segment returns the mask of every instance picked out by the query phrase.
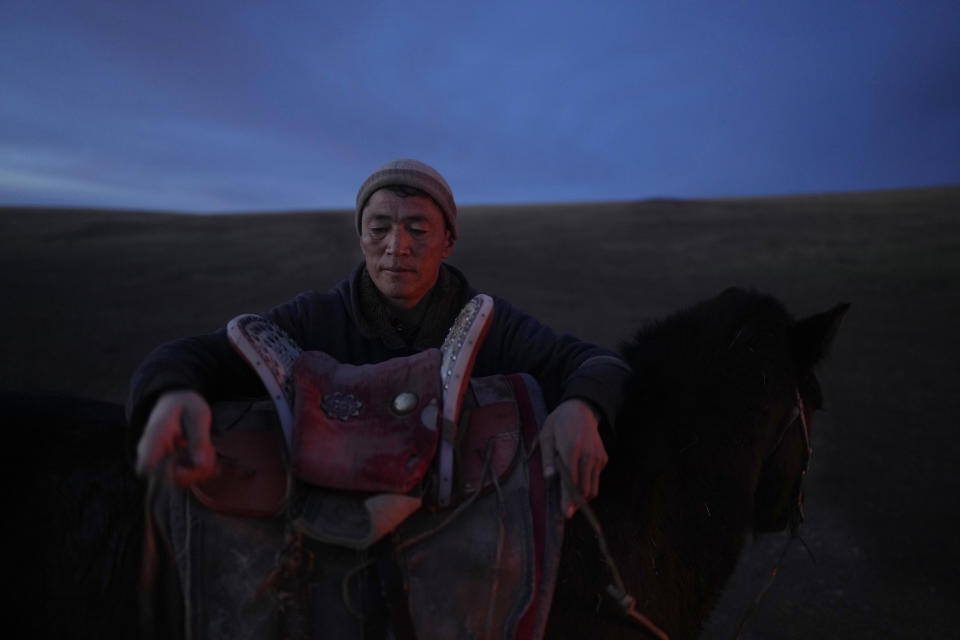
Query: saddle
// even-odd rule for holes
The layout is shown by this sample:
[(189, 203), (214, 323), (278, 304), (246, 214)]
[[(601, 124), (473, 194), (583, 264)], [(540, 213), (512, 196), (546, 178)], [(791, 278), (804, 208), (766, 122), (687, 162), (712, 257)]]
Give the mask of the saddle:
[(492, 318), (492, 299), (480, 295), (465, 306), (441, 348), (372, 365), (346, 365), (321, 352), (303, 352), (282, 331), (257, 315), (237, 316), (227, 327), (231, 342), (260, 376), (275, 405), (214, 405), (213, 443), (218, 452), (219, 474), (184, 491), (171, 490), (160, 499), (161, 522), (180, 576), (185, 630), (192, 637), (368, 637), (392, 633), (397, 637), (433, 638), (466, 637), (536, 638), (542, 636), (555, 581), (563, 529), (557, 482), (544, 480), (539, 455), (531, 455), (546, 412), (536, 381), (524, 374), (470, 379), (473, 360)]

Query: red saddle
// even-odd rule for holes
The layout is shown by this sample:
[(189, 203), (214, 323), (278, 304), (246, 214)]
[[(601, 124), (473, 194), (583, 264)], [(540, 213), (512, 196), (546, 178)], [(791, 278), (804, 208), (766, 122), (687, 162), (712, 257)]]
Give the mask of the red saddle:
[[(286, 444), (286, 460), (290, 474), (306, 487), (353, 492), (379, 524), (371, 525), (378, 537), (417, 508), (408, 498), (419, 500), (421, 495), (405, 496), (424, 482), (429, 469), (435, 470), (432, 492), (437, 504), (448, 507), (453, 497), (456, 450), (461, 407), (476, 353), (492, 321), (493, 301), (481, 293), (464, 306), (439, 349), (430, 349), (411, 356), (365, 365), (342, 364), (323, 352), (303, 350), (281, 329), (258, 315), (246, 314), (233, 319), (226, 329), (232, 344), (259, 375), (276, 406), (278, 422)], [(283, 487), (282, 502), (290, 503), (293, 484), (271, 480), (283, 467), (259, 457), (277, 458), (273, 442), (254, 443), (251, 439), (270, 437), (222, 434), (217, 439), (222, 452), (221, 474), (194, 487), (198, 498), (209, 506), (234, 513), (277, 515), (283, 506), (269, 503)], [(251, 481), (249, 470), (259, 473), (272, 490), (263, 492)], [(367, 545), (373, 537), (350, 534), (356, 545)], [(375, 506), (363, 495), (383, 494)], [(500, 428), (517, 430), (505, 422)], [(237, 491), (232, 486), (249, 488)]]
[(295, 402), (291, 462), (294, 475), (305, 482), (327, 488), (367, 492), (407, 493), (423, 480), (433, 460), (439, 437), (441, 391), (440, 377), (441, 355), (439, 349), (431, 349), (409, 357), (392, 359), (375, 365), (346, 365), (321, 352), (304, 352), (294, 366)]

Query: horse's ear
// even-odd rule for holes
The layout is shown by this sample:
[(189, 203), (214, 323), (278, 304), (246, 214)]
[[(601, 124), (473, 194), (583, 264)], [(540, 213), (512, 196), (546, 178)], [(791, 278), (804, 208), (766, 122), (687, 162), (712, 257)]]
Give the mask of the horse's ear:
[(844, 316), (850, 307), (850, 303), (841, 303), (827, 311), (810, 316), (799, 321), (793, 326), (793, 347), (797, 363), (803, 368), (812, 367), (823, 359), (828, 353)]

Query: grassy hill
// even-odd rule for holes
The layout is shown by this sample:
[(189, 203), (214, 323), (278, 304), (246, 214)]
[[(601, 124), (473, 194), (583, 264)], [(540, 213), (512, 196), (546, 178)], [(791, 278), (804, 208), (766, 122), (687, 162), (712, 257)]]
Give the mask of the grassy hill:
[[(478, 288), (504, 296), (557, 329), (612, 347), (647, 321), (736, 284), (778, 295), (796, 315), (807, 315), (846, 300), (853, 304), (822, 377), (828, 409), (816, 422), (804, 537), (818, 559), (814, 566), (797, 545), (787, 557), (777, 582), (748, 626), (750, 637), (953, 638), (953, 613), (960, 591), (955, 575), (960, 558), (953, 536), (960, 522), (954, 507), (960, 488), (954, 469), (960, 450), (956, 434), (960, 409), (960, 187), (835, 195), (684, 201), (680, 200), (461, 208), (459, 240), (450, 262), (463, 270)], [(360, 260), (351, 211), (199, 216), (137, 212), (0, 208), (0, 293), (6, 304), (0, 326), (0, 389), (51, 390), (122, 402), (130, 372), (153, 346), (175, 337), (209, 331), (239, 313), (266, 309), (307, 288), (325, 289), (344, 277)], [(774, 564), (784, 539), (777, 537), (752, 544), (706, 635), (728, 638)]]

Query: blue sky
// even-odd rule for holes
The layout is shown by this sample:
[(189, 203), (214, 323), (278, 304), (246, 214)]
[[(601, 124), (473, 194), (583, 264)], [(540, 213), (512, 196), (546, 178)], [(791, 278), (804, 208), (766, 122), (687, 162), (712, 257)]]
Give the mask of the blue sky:
[(0, 204), (64, 205), (206, 212), (351, 207), (358, 185), (376, 166), (396, 157), (417, 157), (435, 166), (448, 178), (459, 204), (757, 195), (960, 184), (960, 3), (953, 1), (560, 2), (162, 2), (5, 0), (0, 21)]

